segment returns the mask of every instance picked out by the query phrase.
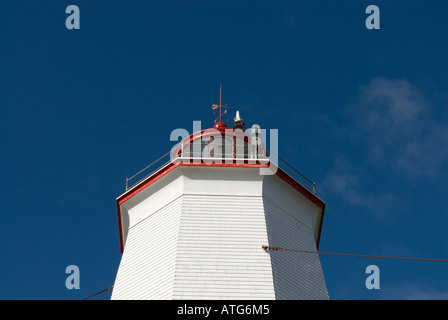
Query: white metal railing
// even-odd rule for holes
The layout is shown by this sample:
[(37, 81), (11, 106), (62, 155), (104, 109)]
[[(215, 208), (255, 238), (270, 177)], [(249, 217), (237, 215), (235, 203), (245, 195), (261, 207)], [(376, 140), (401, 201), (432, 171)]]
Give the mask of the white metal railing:
[[(213, 163), (234, 163), (238, 164), (249, 163), (257, 164), (255, 163), (266, 164), (272, 160), (269, 158), (274, 157), (285, 164), (290, 169), (295, 173), (293, 174), (284, 170), (289, 175), (296, 180), (303, 179), (310, 184), (311, 184), (312, 188), (310, 188), (305, 185), (304, 186), (315, 194), (316, 194), (316, 183), (311, 180), (275, 154), (266, 148), (270, 153), (269, 157), (256, 158), (252, 157), (205, 157), (178, 156), (165, 162), (157, 167), (156, 169), (149, 171), (153, 168), (168, 156), (171, 152), (171, 151), (165, 154), (138, 172), (126, 179), (126, 192), (138, 184), (150, 176), (151, 176), (165, 167), (170, 164), (177, 161), (184, 162), (195, 163), (196, 161), (200, 163), (203, 162), (212, 164)], [(134, 179), (139, 179), (135, 182), (129, 183)], [(278, 166), (278, 160), (273, 162)], [(293, 175), (297, 175), (301, 178), (298, 179)]]
[[(167, 153), (150, 164), (141, 170), (130, 177), (126, 179), (126, 192), (130, 189), (169, 164), (173, 162), (195, 163), (195, 162), (199, 163), (203, 162), (212, 164), (213, 162), (218, 164), (223, 163), (235, 163), (237, 164), (250, 163), (257, 164), (255, 163), (266, 164), (270, 162), (268, 158), (258, 158), (224, 157), (198, 157), (192, 156), (188, 157), (184, 156), (178, 156), (171, 160), (165, 162), (154, 170), (148, 171), (170, 154), (171, 153)], [(139, 179), (135, 182), (129, 183), (134, 179)], [(143, 177), (139, 178), (143, 173), (144, 175)]]

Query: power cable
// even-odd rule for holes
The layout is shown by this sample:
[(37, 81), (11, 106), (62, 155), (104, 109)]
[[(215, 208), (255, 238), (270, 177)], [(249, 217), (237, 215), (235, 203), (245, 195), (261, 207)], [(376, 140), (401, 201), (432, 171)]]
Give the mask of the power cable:
[(86, 300), (92, 297), (107, 291), (109, 291), (113, 289), (113, 286), (110, 286), (105, 289), (89, 296), (85, 298), (81, 299), (83, 300)]
[(440, 259), (418, 258), (406, 257), (386, 256), (366, 255), (362, 254), (358, 254), (338, 253), (327, 252), (313, 251), (303, 250), (291, 249), (287, 249), (279, 247), (265, 246), (263, 244), (262, 249), (267, 250), (271, 250), (276, 251), (280, 250), (283, 251), (287, 251), (307, 253), (320, 254), (333, 255), (344, 256), (361, 257), (376, 258), (387, 259), (410, 260), (424, 261), (441, 262), (448, 262), (448, 259)]

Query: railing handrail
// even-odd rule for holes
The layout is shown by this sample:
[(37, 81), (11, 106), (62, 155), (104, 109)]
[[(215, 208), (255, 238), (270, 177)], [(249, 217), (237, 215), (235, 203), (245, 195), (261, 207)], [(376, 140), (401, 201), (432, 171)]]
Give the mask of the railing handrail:
[(167, 162), (163, 165), (145, 176), (138, 181), (129, 186), (129, 181), (131, 180), (154, 165), (160, 161), (172, 152), (169, 152), (167, 153), (156, 160), (132, 176), (128, 178), (126, 178), (126, 191), (127, 191), (132, 187), (139, 183), (143, 180), (157, 171), (162, 167), (171, 162), (173, 160), (171, 160)]
[[(238, 164), (239, 161), (257, 161), (262, 162), (267, 161), (271, 161), (270, 157), (264, 158), (232, 158), (220, 157), (222, 158), (210, 157), (178, 156), (164, 163), (163, 165), (152, 171), (136, 182), (129, 186), (129, 181), (133, 179), (159, 162), (172, 152), (170, 151), (159, 158), (141, 170), (130, 177), (126, 179), (126, 191), (127, 191), (167, 165), (174, 161), (179, 160), (192, 160), (199, 159), (207, 161), (209, 160), (212, 161), (220, 160), (224, 163), (230, 159), (234, 162), (235, 160)], [(308, 182), (312, 185), (312, 192), (316, 195), (316, 183), (308, 178), (284, 160), (277, 155), (266, 148), (269, 152), (271, 157), (271, 154), (290, 168)]]
[(303, 174), (296, 169), (276, 154), (266, 147), (266, 150), (268, 150), (271, 157), (271, 154), (275, 156), (276, 158), (282, 162), (307, 181), (312, 184), (313, 188), (313, 193), (316, 194), (316, 182), (313, 181), (308, 178)]
[(156, 169), (147, 174), (142, 178), (136, 182), (129, 186), (129, 181), (133, 179), (143, 172), (147, 170), (156, 164), (168, 155), (170, 152), (159, 158), (141, 170), (130, 177), (126, 179), (126, 191), (127, 191), (142, 181), (156, 172), (160, 169), (164, 167), (168, 164), (177, 160), (195, 160), (199, 159), (205, 161), (213, 161), (222, 160), (224, 164), (229, 159), (231, 159), (233, 163), (235, 160), (237, 163), (241, 161), (257, 161), (261, 162), (270, 160), (267, 158), (237, 158), (223, 157), (219, 158), (215, 157), (202, 157), (188, 156), (189, 157), (182, 156), (178, 156), (173, 159), (166, 162), (162, 165)]

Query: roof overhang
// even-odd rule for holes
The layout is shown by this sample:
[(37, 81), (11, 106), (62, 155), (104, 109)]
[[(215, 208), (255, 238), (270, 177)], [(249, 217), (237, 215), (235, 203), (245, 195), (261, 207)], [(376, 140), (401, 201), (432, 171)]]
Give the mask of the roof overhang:
[(233, 159), (223, 159), (223, 162), (209, 161), (205, 159), (188, 159), (188, 161), (184, 158), (176, 158), (125, 192), (116, 199), (117, 210), (120, 242), (120, 247), (122, 254), (124, 250), (124, 235), (122, 213), (122, 205), (145, 189), (171, 172), (175, 169), (181, 166), (212, 167), (228, 167), (251, 168), (265, 168), (271, 171), (297, 191), (321, 209), (321, 212), (316, 243), (318, 249), (320, 240), (325, 209), (325, 203), (310, 190), (272, 162), (267, 159), (250, 160), (240, 161)]

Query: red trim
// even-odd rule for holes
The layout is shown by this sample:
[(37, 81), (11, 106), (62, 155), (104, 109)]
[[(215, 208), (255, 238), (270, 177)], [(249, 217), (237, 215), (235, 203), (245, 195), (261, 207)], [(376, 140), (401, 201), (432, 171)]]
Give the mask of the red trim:
[(120, 247), (122, 253), (124, 249), (123, 232), (122, 228), (121, 209), (121, 204), (128, 200), (150, 185), (164, 176), (176, 168), (180, 164), (170, 163), (165, 167), (151, 176), (147, 179), (142, 182), (122, 195), (116, 200), (118, 213), (119, 232), (120, 238)]
[(118, 199), (117, 199), (116, 203), (117, 207), (118, 223), (119, 232), (120, 246), (120, 250), (122, 254), (124, 250), (123, 235), (122, 223), (121, 214), (121, 208)]
[(282, 179), (303, 195), (308, 199), (318, 206), (322, 210), (319, 228), (318, 235), (316, 243), (317, 249), (319, 248), (320, 239), (322, 228), (325, 209), (325, 203), (320, 199), (313, 193), (286, 173), (286, 172), (279, 168), (277, 168), (276, 174)]
[(264, 164), (258, 163), (254, 164), (248, 163), (240, 163), (242, 164), (236, 163), (224, 163), (226, 162), (220, 163), (206, 163), (201, 161), (201, 163), (187, 162), (181, 163), (178, 165), (185, 166), (203, 166), (224, 167), (238, 167), (259, 168), (263, 168), (263, 167), (267, 168), (269, 164)]
[(158, 180), (162, 177), (176, 168), (180, 163), (176, 163), (172, 162), (162, 169), (146, 179), (136, 186), (132, 188), (127, 192), (118, 198), (117, 201), (121, 204), (129, 199), (147, 187), (151, 184)]
[(277, 168), (277, 170), (276, 174), (285, 181), (289, 184), (295, 189), (301, 193), (308, 199), (318, 206), (318, 207), (322, 209), (325, 205), (325, 203), (321, 200), (313, 193), (308, 189), (294, 179), (286, 173), (286, 172), (279, 168)]
[(319, 229), (318, 234), (317, 240), (316, 243), (316, 248), (319, 249), (319, 247), (321, 235), (323, 223), (325, 210), (325, 203), (324, 206), (321, 208), (322, 210), (321, 216)]
[(178, 162), (173, 162), (169, 164), (165, 167), (151, 176), (120, 196), (116, 199), (118, 219), (120, 242), (120, 248), (122, 253), (124, 250), (123, 229), (121, 215), (121, 205), (128, 200), (156, 181), (158, 180), (179, 166), (203, 166), (226, 167), (267, 167), (267, 164), (252, 164), (246, 163), (240, 164), (235, 162), (233, 163), (213, 163), (209, 164), (202, 161), (199, 163), (189, 162), (191, 163), (185, 163), (180, 161)]
[[(265, 164), (257, 163), (253, 164), (247, 163), (236, 163), (236, 160), (232, 163), (212, 163), (206, 163), (202, 161), (199, 163), (195, 163), (192, 161), (187, 163), (180, 161), (172, 162), (128, 191), (116, 199), (118, 218), (120, 242), (120, 247), (122, 254), (124, 250), (123, 229), (121, 215), (121, 205), (128, 200), (143, 190), (175, 169), (180, 166), (199, 166), (222, 167), (237, 167), (260, 168), (268, 168), (270, 164)], [(322, 209), (322, 213), (320, 223), (317, 242), (317, 249), (319, 246), (320, 238), (325, 208), (325, 203), (321, 200), (313, 193), (278, 167), (275, 174), (286, 182), (312, 202)]]

